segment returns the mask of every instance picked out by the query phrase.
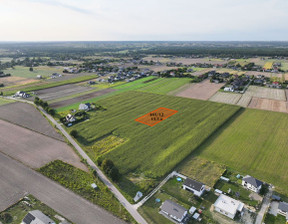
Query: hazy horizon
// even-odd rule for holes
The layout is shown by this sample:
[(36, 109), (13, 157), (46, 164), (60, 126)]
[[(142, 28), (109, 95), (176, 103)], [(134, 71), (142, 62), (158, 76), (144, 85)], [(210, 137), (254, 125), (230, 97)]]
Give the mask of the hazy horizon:
[(0, 41), (27, 42), (92, 41), (242, 41), (288, 41), (288, 16), (287, 12), (288, 6), (288, 1), (282, 0), (244, 0), (240, 1), (220, 0), (204, 0), (200, 1), (186, 0), (153, 0), (140, 1), (124, 0), (120, 1), (112, 0), (83, 0), (79, 1), (75, 0), (0, 0), (0, 18), (1, 34)]

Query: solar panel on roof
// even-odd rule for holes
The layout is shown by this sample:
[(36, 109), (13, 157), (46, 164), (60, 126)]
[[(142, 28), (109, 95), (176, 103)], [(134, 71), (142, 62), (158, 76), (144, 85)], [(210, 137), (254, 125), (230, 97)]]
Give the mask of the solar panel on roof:
[(23, 222), (26, 224), (30, 224), (34, 219), (35, 221), (35, 218), (32, 214), (28, 213), (23, 220)]

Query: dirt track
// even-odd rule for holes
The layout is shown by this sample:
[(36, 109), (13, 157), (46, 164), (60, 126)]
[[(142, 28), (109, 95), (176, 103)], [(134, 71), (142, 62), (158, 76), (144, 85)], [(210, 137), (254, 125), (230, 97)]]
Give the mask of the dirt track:
[(16, 103), (12, 103), (1, 106), (0, 107), (0, 119), (2, 119), (35, 131), (40, 133), (63, 141), (64, 140), (62, 136), (58, 133), (56, 131), (49, 123), (41, 114), (36, 108), (29, 104), (17, 102)]
[(65, 143), (60, 141), (38, 133), (16, 125), (10, 123), (2, 120), (0, 120), (0, 143), (1, 141), (0, 151), (25, 164), (33, 168), (39, 168), (50, 162), (58, 159), (68, 163), (77, 167), (84, 170), (87, 170), (86, 166), (80, 162), (80, 159), (76, 153)]
[(195, 84), (188, 84), (187, 88), (177, 93), (176, 96), (184, 97), (189, 98), (199, 99), (203, 100), (207, 100), (217, 92), (224, 84), (220, 84), (210, 83), (210, 80), (206, 80), (202, 82)]
[(54, 108), (58, 108), (73, 104), (79, 102), (93, 98), (99, 96), (115, 91), (117, 90), (111, 89), (105, 89), (95, 92), (84, 95), (70, 99), (53, 103), (50, 104), (50, 107)]

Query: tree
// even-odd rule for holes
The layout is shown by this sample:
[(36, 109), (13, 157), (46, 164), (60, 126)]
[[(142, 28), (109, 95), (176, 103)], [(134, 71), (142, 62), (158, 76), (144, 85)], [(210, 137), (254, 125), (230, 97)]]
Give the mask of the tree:
[(114, 167), (114, 162), (113, 164), (112, 160), (108, 159), (104, 159), (101, 165), (102, 168), (105, 173), (108, 174), (110, 170)]
[(76, 130), (72, 130), (70, 133), (71, 136), (75, 138), (79, 137), (78, 136), (78, 132)]
[(13, 217), (8, 213), (2, 213), (0, 216), (0, 220), (4, 222), (5, 223), (11, 223), (13, 221)]
[(33, 67), (31, 67), (30, 66), (29, 71), (33, 72)]
[(118, 169), (114, 166), (115, 167), (112, 167), (108, 173), (109, 177), (114, 181), (118, 181), (120, 178), (120, 174)]
[(49, 114), (53, 116), (57, 113), (56, 112), (53, 108), (49, 108), (48, 111)]

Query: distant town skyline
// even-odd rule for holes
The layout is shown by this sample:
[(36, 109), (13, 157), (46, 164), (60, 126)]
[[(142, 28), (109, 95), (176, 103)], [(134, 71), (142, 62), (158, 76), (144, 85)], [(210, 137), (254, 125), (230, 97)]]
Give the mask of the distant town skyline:
[(148, 0), (144, 1), (136, 0), (67, 0), (0, 0), (0, 24), (1, 30), (0, 41), (288, 41), (288, 0), (283, 0), (203, 0), (199, 1), (191, 0)]

